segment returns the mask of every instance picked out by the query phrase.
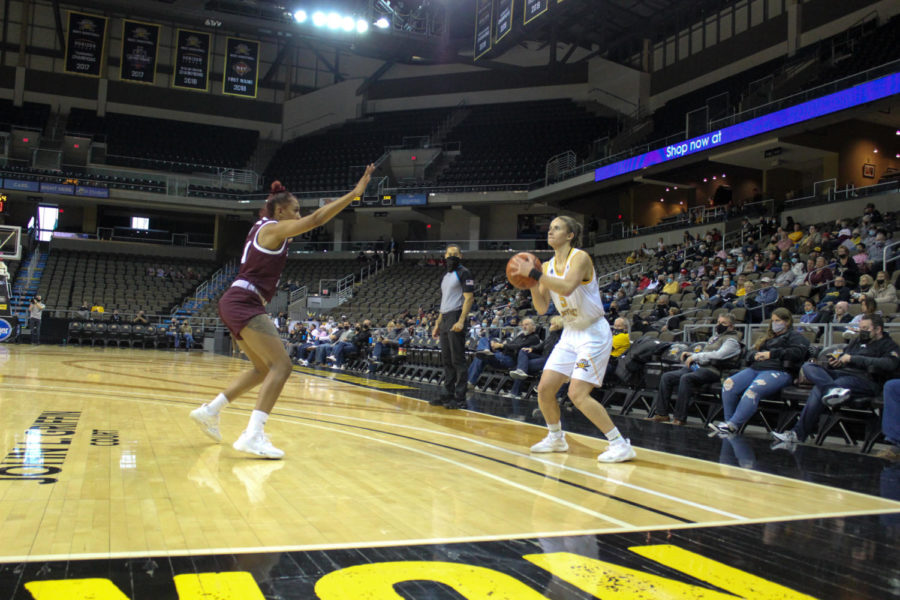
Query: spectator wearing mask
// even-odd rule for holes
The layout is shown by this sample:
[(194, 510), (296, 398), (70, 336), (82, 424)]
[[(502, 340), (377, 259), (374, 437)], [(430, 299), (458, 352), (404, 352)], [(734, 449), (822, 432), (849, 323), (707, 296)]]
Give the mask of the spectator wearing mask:
[(669, 274), (665, 279), (665, 283), (662, 287), (662, 294), (670, 295), (680, 292), (680, 286), (672, 274)]
[(716, 433), (727, 434), (737, 433), (755, 413), (761, 400), (773, 396), (793, 381), (807, 353), (809, 344), (806, 338), (794, 329), (792, 315), (786, 308), (776, 308), (771, 315), (771, 322), (765, 336), (761, 337), (747, 355), (747, 367), (723, 381), (722, 399), (724, 410), (724, 421), (709, 425)]
[(145, 315), (145, 313), (143, 310), (139, 310), (132, 321), (133, 324), (138, 325), (148, 325), (149, 321)]
[[(703, 352), (695, 353), (683, 352), (680, 358), (684, 368), (665, 373), (661, 378), (658, 396), (648, 419), (657, 422), (671, 422), (675, 425), (683, 425), (687, 417), (687, 411), (698, 388), (704, 384), (720, 381), (722, 367), (734, 361), (741, 354), (740, 333), (734, 330), (734, 317), (730, 312), (718, 316), (714, 333), (710, 338)], [(673, 389), (677, 389), (677, 399), (674, 412), (670, 417), (671, 395)]]
[(532, 319), (527, 318), (522, 320), (522, 331), (512, 339), (505, 343), (494, 341), (490, 342), (490, 349), (478, 351), (468, 370), (468, 384), (475, 386), (486, 364), (498, 369), (509, 370), (516, 366), (516, 358), (520, 350), (524, 348), (536, 348), (542, 343), (536, 332), (536, 325)]
[(91, 316), (91, 309), (89, 303), (85, 300), (82, 304), (80, 308), (76, 313), (79, 318), (83, 320), (88, 320)]
[(366, 320), (360, 325), (359, 323), (355, 328), (347, 330), (353, 333), (349, 338), (339, 342), (335, 345), (327, 359), (334, 362), (335, 369), (343, 369), (345, 357), (349, 354), (353, 354), (358, 352), (362, 349), (367, 346), (371, 333), (371, 321)]
[(877, 315), (870, 315), (861, 320), (858, 336), (845, 347), (842, 353), (828, 357), (827, 367), (814, 363), (807, 363), (802, 366), (802, 373), (814, 386), (808, 397), (797, 422), (791, 430), (781, 433), (773, 432), (773, 436), (781, 443), (790, 444), (802, 442), (817, 429), (820, 416), (825, 410), (826, 404), (837, 405), (849, 399), (851, 395), (872, 396), (879, 394), (883, 382), (880, 378), (894, 372), (900, 363), (900, 348), (884, 331), (882, 318)]
[(846, 284), (845, 280), (842, 276), (838, 276), (834, 280), (831, 286), (827, 288), (821, 296), (821, 300), (817, 306), (820, 309), (829, 305), (833, 305), (839, 302), (846, 302), (850, 300), (850, 289)]
[(895, 286), (890, 283), (887, 273), (883, 271), (879, 271), (872, 286), (866, 293), (879, 303), (896, 303), (898, 300), (897, 292)]
[(767, 318), (774, 308), (778, 300), (778, 294), (777, 289), (772, 286), (772, 280), (768, 277), (762, 277), (760, 280), (760, 289), (752, 296), (745, 298), (745, 305), (748, 309), (748, 316), (751, 323), (760, 323)]
[(851, 258), (848, 250), (844, 247), (840, 247), (837, 252), (837, 260), (835, 264), (834, 271), (835, 275), (843, 277), (846, 283), (850, 287), (854, 287), (858, 284), (860, 276), (860, 271), (855, 261)]
[[(819, 322), (819, 314), (813, 301), (809, 299), (805, 299), (803, 303), (803, 313), (800, 318), (800, 323), (805, 324), (813, 324)], [(806, 330), (801, 326), (797, 326), (798, 331), (802, 331)], [(814, 328), (807, 328), (810, 330), (814, 330)]]

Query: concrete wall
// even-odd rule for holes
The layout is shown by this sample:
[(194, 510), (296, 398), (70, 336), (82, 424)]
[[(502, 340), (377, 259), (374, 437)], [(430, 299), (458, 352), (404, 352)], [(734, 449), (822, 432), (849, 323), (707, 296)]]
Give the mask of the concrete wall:
[(880, 212), (884, 213), (897, 210), (900, 205), (900, 193), (896, 192), (889, 193), (839, 202), (818, 204), (813, 207), (808, 207), (796, 209), (789, 209), (782, 212), (782, 223), (790, 216), (797, 222), (804, 224), (832, 221), (842, 218), (858, 219), (862, 217), (865, 206), (869, 203), (873, 203)]

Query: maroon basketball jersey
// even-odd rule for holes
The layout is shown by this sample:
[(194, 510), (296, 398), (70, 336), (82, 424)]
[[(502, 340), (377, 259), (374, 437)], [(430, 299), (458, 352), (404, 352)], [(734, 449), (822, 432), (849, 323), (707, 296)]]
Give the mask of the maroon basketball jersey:
[(247, 237), (242, 256), (240, 268), (236, 278), (252, 283), (268, 304), (277, 290), (277, 285), (287, 259), (288, 248), (287, 239), (283, 242), (280, 248), (276, 250), (270, 250), (261, 246), (257, 239), (260, 229), (265, 226), (277, 222), (264, 217), (253, 225)]

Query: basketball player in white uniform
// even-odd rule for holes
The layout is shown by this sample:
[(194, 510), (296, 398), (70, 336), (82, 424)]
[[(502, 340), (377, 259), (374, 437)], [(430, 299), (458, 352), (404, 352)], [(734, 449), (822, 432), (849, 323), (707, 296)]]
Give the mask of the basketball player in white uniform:
[(623, 462), (636, 457), (629, 440), (623, 437), (613, 423), (604, 407), (590, 396), (592, 389), (602, 384), (612, 346), (612, 334), (606, 321), (597, 279), (591, 258), (586, 252), (575, 247), (582, 230), (580, 223), (567, 216), (559, 216), (552, 221), (548, 233), (548, 243), (555, 251), (555, 257), (542, 265), (542, 271), (531, 261), (526, 259), (519, 260), (519, 273), (537, 279), (540, 284), (531, 288), (534, 307), (541, 315), (547, 312), (551, 299), (564, 321), (564, 330), (560, 340), (553, 350), (545, 365), (538, 387), (539, 406), (548, 425), (549, 433), (546, 438), (532, 447), (531, 452), (564, 452), (569, 449), (561, 428), (559, 407), (555, 395), (564, 382), (570, 380), (568, 395), (575, 406), (604, 433), (609, 442), (609, 448), (597, 457), (600, 462)]

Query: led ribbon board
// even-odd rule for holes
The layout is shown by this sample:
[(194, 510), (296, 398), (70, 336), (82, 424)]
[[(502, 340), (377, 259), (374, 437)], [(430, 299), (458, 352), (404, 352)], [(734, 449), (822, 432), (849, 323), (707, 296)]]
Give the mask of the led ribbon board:
[(598, 168), (594, 172), (594, 181), (598, 182), (692, 154), (726, 145), (747, 138), (833, 113), (900, 93), (900, 74), (895, 73), (854, 87), (812, 100), (688, 140)]

